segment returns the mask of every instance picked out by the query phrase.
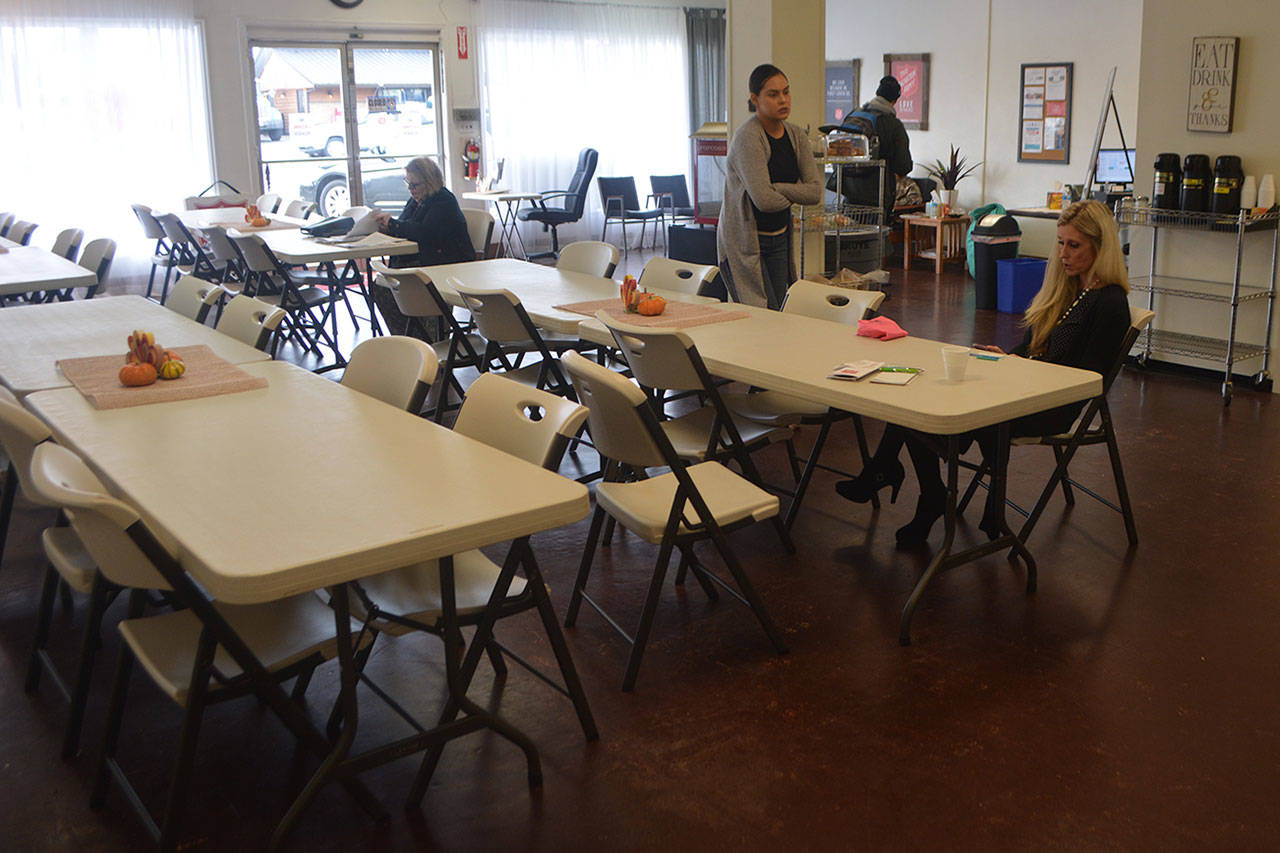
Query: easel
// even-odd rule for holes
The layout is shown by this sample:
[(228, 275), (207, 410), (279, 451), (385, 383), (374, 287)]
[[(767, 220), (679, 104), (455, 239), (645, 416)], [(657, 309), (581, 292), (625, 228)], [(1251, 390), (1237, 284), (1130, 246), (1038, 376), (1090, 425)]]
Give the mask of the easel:
[(1108, 77), (1102, 107), (1092, 148), (1084, 196), (1093, 197), (1096, 180), (1097, 162), (1109, 113), (1114, 115), (1121, 143), (1130, 172), (1135, 178), (1134, 165), (1130, 160), (1121, 121), (1114, 98), (1113, 89), (1117, 68), (1113, 66)]

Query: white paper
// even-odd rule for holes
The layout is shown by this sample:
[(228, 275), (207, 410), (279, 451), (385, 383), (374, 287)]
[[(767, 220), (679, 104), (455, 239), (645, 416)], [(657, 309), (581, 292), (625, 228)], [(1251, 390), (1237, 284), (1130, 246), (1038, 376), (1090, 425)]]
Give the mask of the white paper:
[(1045, 90), (1040, 87), (1027, 87), (1023, 93), (1023, 103), (1024, 109), (1030, 107), (1042, 107), (1045, 99)]
[(1045, 80), (1045, 67), (1031, 67), (1024, 70), (1024, 84), (1029, 85), (1037, 85), (1044, 84)]
[(1025, 153), (1039, 153), (1042, 147), (1043, 129), (1043, 122), (1039, 120), (1023, 121), (1022, 134), (1022, 151)]
[(1047, 69), (1045, 98), (1049, 100), (1066, 100), (1067, 96), (1066, 84), (1067, 80), (1067, 70), (1065, 66), (1054, 66)]
[(1023, 120), (1036, 119), (1043, 119), (1043, 108), (1040, 106), (1024, 106), (1023, 115)]
[(364, 214), (360, 219), (356, 220), (352, 227), (342, 238), (350, 240), (365, 236), (374, 233), (378, 231), (378, 224), (373, 212)]
[(1044, 120), (1043, 139), (1042, 143), (1044, 151), (1055, 150), (1064, 150), (1066, 143), (1066, 119), (1061, 117), (1049, 117)]

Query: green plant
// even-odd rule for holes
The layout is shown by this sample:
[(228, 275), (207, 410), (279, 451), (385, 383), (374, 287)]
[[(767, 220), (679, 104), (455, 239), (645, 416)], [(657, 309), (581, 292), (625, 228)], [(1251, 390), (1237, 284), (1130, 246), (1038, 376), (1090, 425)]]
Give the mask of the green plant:
[(929, 176), (936, 179), (944, 190), (954, 190), (959, 181), (973, 173), (983, 163), (968, 164), (965, 158), (961, 157), (958, 149), (950, 145), (950, 160), (949, 165), (941, 160), (936, 160), (931, 164), (922, 163), (918, 164), (924, 168)]

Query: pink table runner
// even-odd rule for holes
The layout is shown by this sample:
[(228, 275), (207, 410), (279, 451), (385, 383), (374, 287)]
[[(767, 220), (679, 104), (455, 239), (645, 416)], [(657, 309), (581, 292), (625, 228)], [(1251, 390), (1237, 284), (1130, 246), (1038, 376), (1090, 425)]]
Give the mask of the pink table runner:
[(121, 384), (117, 375), (126, 362), (124, 354), (58, 360), (57, 365), (70, 382), (99, 410), (117, 408), (219, 395), (268, 387), (266, 378), (252, 376), (214, 353), (207, 345), (197, 345), (171, 348), (185, 362), (186, 372), (177, 380), (160, 380), (148, 386), (128, 387)]
[(663, 314), (656, 316), (648, 316), (626, 312), (618, 298), (605, 299), (552, 306), (557, 309), (594, 317), (597, 312), (603, 310), (611, 317), (628, 324), (643, 327), (681, 329), (745, 318), (749, 314), (739, 311), (727, 310), (716, 304), (683, 302), (672, 300), (667, 301)]

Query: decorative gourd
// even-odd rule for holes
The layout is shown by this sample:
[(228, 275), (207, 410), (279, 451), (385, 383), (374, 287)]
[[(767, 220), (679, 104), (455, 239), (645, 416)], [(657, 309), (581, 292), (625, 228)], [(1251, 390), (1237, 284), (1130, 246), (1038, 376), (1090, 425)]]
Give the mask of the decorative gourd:
[(128, 338), (129, 351), (126, 355), (126, 362), (131, 363), (149, 363), (157, 370), (165, 359), (166, 351), (155, 344), (154, 334), (136, 329)]
[(185, 364), (182, 359), (170, 352), (166, 352), (166, 358), (162, 363), (159, 369), (159, 378), (167, 380), (171, 380), (179, 378), (185, 373)]
[(259, 208), (255, 205), (251, 204), (246, 207), (244, 219), (246, 223), (253, 224), (257, 224), (254, 220), (262, 217)]
[(130, 363), (121, 368), (119, 378), (122, 384), (126, 386), (142, 386), (149, 385), (155, 382), (157, 378), (156, 368), (150, 363)]
[(650, 293), (643, 293), (639, 299), (636, 310), (640, 315), (649, 316), (657, 316), (662, 314), (666, 306), (666, 302), (664, 298), (656, 294)]
[(256, 227), (264, 227), (270, 224), (270, 220), (262, 216), (257, 216), (251, 220), (250, 224)]
[(636, 313), (639, 300), (641, 295), (638, 289), (638, 285), (636, 279), (629, 274), (625, 276), (620, 289), (621, 298), (625, 311), (629, 313)]

